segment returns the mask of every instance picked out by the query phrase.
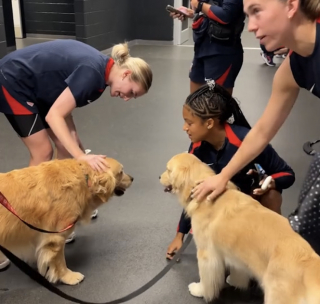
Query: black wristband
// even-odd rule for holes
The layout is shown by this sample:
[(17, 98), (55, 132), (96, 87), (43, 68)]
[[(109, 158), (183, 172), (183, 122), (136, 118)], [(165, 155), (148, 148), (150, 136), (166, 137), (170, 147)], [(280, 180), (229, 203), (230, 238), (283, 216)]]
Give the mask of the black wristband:
[(202, 12), (203, 2), (201, 1), (199, 1), (196, 11), (196, 13)]

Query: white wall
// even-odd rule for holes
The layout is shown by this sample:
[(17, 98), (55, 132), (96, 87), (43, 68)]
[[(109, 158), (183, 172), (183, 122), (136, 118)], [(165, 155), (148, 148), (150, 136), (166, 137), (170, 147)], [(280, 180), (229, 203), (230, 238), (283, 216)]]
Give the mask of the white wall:
[(19, 0), (11, 0), (12, 4), (13, 15), (14, 25), (15, 37), (18, 38), (23, 38), (22, 33), (22, 26), (20, 8), (20, 4)]

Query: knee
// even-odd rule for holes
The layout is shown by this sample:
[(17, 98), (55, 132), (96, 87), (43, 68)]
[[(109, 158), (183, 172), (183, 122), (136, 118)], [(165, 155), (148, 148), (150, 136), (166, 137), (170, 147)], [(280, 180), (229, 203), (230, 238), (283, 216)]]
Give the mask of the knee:
[(51, 160), (53, 156), (53, 149), (51, 144), (49, 143), (51, 142), (48, 142), (43, 144), (37, 149), (33, 149), (35, 150), (30, 151), (31, 157), (31, 161), (33, 165), (36, 165), (41, 163), (42, 162)]

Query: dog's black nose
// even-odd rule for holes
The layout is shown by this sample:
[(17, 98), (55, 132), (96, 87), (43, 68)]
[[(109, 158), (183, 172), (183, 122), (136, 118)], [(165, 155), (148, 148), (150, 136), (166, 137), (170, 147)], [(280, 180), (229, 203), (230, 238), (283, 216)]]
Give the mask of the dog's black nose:
[(161, 176), (159, 176), (159, 179), (161, 179)]
[(134, 179), (132, 176), (131, 176), (130, 177), (132, 183)]

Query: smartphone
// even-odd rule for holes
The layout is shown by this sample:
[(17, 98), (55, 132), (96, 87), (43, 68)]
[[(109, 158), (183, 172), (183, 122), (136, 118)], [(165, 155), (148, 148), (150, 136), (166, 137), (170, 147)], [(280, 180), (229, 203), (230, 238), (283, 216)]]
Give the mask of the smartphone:
[(166, 8), (167, 11), (171, 13), (181, 14), (182, 15), (188, 18), (191, 18), (189, 17), (191, 16), (186, 13), (182, 11), (177, 9), (170, 5), (167, 5)]

